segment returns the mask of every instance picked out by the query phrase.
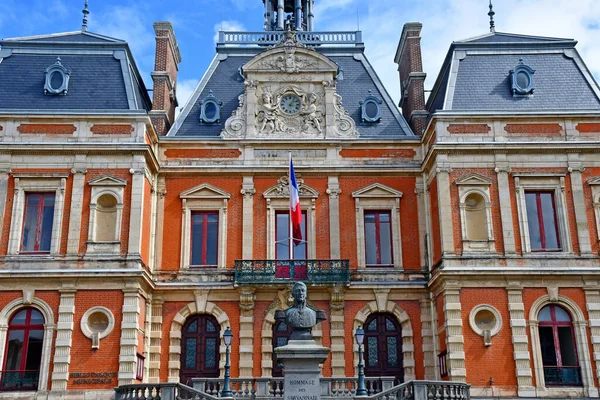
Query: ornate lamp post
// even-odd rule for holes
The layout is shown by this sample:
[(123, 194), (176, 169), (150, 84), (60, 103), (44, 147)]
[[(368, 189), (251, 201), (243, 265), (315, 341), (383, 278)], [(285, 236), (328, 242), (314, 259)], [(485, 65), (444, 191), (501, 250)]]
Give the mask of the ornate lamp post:
[(233, 397), (230, 385), (230, 346), (232, 342), (233, 334), (228, 326), (223, 335), (223, 340), (226, 346), (226, 358), (225, 367), (223, 388), (221, 392), (221, 397), (226, 398), (231, 398)]
[(355, 339), (358, 345), (358, 353), (359, 357), (358, 368), (358, 384), (356, 394), (356, 396), (367, 396), (368, 394), (365, 383), (364, 368), (363, 360), (362, 349), (365, 333), (363, 329), (359, 326), (355, 332)]

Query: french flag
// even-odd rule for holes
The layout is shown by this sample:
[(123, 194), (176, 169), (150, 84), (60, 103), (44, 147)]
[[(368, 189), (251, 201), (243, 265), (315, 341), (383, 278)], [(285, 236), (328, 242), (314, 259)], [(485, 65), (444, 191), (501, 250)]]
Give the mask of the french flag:
[(300, 206), (299, 192), (294, 170), (291, 154), (290, 154), (289, 177), (290, 208), (290, 212), (292, 227), (292, 235), (293, 241), (295, 245), (299, 245), (302, 241), (301, 222), (302, 224), (302, 214)]

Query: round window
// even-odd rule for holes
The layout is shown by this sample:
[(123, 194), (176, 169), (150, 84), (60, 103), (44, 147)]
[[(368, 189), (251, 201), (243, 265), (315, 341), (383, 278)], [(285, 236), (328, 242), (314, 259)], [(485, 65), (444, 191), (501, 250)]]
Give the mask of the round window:
[(62, 73), (60, 71), (56, 71), (51, 74), (50, 79), (50, 86), (52, 89), (57, 91), (60, 90), (63, 85), (64, 81), (64, 77)]
[(91, 338), (96, 335), (100, 339), (106, 337), (113, 330), (115, 322), (113, 314), (108, 308), (100, 306), (96, 306), (87, 310), (84, 314), (81, 320), (81, 329), (86, 337)]
[(211, 121), (215, 119), (216, 117), (217, 111), (217, 107), (215, 103), (213, 102), (209, 102), (205, 104), (204, 113), (206, 120)]
[(517, 85), (518, 85), (520, 89), (525, 90), (529, 87), (530, 83), (530, 75), (523, 71), (519, 71), (517, 74)]
[(370, 101), (366, 103), (365, 108), (365, 112), (367, 117), (372, 120), (376, 119), (378, 117), (379, 109), (378, 105), (373, 101)]
[(476, 313), (474, 318), (476, 326), (483, 331), (484, 330), (490, 330), (494, 327), (496, 323), (496, 319), (493, 313), (489, 310), (485, 309), (482, 309)]
[(469, 322), (471, 327), (478, 335), (483, 336), (485, 331), (489, 331), (490, 336), (494, 336), (500, 331), (502, 324), (502, 318), (499, 312), (493, 307), (489, 305), (481, 304), (472, 309), (469, 316)]
[(90, 330), (94, 333), (98, 333), (99, 334), (103, 332), (108, 328), (109, 324), (109, 318), (104, 312), (100, 311), (94, 311), (88, 318), (88, 326)]

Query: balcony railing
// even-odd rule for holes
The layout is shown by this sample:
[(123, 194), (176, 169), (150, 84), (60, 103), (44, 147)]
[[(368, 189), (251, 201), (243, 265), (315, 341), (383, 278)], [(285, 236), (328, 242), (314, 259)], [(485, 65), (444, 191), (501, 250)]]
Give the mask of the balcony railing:
[(350, 279), (349, 264), (349, 260), (236, 260), (234, 282), (238, 284), (284, 283), (292, 281), (304, 281), (312, 283), (348, 283)]
[(179, 383), (158, 383), (154, 384), (148, 383), (146, 384), (141, 384), (123, 385), (115, 388), (115, 400), (201, 400), (216, 400), (216, 397)]
[[(218, 47), (229, 45), (250, 45), (267, 46), (277, 44), (284, 38), (284, 31), (241, 32), (229, 31), (219, 31)], [(362, 31), (324, 32), (305, 32), (299, 31), (295, 33), (299, 41), (307, 45), (315, 46), (322, 45), (351, 45), (353, 46), (362, 45)]]
[(544, 377), (546, 385), (553, 386), (582, 386), (581, 374), (580, 367), (548, 367), (544, 366)]
[(39, 370), (10, 370), (8, 371), (1, 371), (1, 385), (0, 390), (5, 391), (18, 391), (37, 390), (39, 378)]

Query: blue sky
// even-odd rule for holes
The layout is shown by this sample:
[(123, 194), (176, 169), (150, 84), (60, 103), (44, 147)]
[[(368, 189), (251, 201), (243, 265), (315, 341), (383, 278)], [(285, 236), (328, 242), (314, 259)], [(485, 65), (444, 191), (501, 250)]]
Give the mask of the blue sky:
[[(183, 59), (180, 65), (178, 96), (182, 107), (214, 56), (215, 34), (222, 26), (225, 30), (261, 30), (263, 21), (262, 0), (147, 0), (143, 1), (123, 0), (90, 0), (89, 31), (128, 40), (148, 88), (153, 87), (149, 76), (154, 64), (154, 44), (153, 21), (169, 20), (173, 23)], [(409, 21), (423, 22), (422, 41), (424, 69), (427, 73), (426, 88), (431, 88), (451, 41), (484, 34), (489, 31), (488, 0), (316, 0), (315, 21), (316, 30), (356, 30), (358, 24), (363, 32), (367, 55), (391, 95), (397, 100), (400, 90), (396, 66), (393, 59), (403, 24)], [(574, 38), (579, 41), (577, 48), (598, 81), (600, 77), (600, 0), (494, 0), (496, 26), (498, 31), (547, 36)], [(83, 0), (0, 0), (0, 37), (5, 38), (78, 30), (81, 26)]]

